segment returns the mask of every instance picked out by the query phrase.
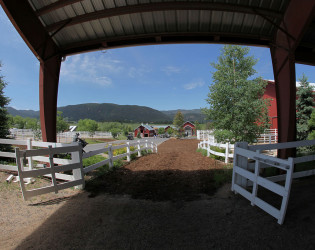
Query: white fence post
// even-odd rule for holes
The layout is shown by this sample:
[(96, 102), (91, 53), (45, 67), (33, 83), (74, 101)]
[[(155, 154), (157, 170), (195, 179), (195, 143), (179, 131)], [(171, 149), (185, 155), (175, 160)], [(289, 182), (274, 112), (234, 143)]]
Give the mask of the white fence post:
[[(77, 169), (73, 169), (72, 171), (73, 175), (73, 179), (75, 180), (79, 180), (84, 179), (83, 167), (82, 162), (82, 148), (80, 145), (80, 149), (79, 151), (71, 152), (71, 162), (74, 163), (80, 163), (81, 167)], [(83, 189), (85, 185), (85, 183), (84, 181), (82, 185), (75, 186), (76, 189)]]
[[(239, 154), (234, 155), (234, 163), (236, 163), (236, 167), (237, 166), (246, 170), (248, 169), (248, 160), (246, 157), (238, 155)], [(233, 167), (233, 171), (232, 182), (235, 177), (235, 183), (242, 187), (247, 187), (247, 180), (246, 178), (236, 174), (234, 170), (234, 165)], [(238, 142), (235, 144), (234, 151), (235, 153), (238, 146), (239, 148), (248, 149), (248, 143), (246, 142)]]
[(148, 140), (145, 140), (145, 149), (148, 153)]
[[(28, 157), (28, 162), (29, 170), (32, 170), (33, 168), (33, 164), (32, 157)], [(31, 150), (32, 148), (32, 141), (31, 139), (27, 139), (27, 150)]]
[(127, 145), (126, 149), (127, 147), (127, 160), (129, 163), (131, 159), (130, 158), (130, 142), (126, 142)]
[(138, 150), (138, 157), (141, 157), (141, 149), (140, 140), (136, 141), (138, 142), (137, 146)]
[(229, 142), (226, 143), (225, 157), (225, 163), (228, 163), (229, 151)]
[(154, 148), (153, 141), (151, 141), (151, 145), (152, 153), (154, 153)]
[(110, 170), (113, 166), (113, 160), (112, 159), (113, 157), (112, 144), (109, 144), (109, 148), (108, 146), (109, 150), (108, 149), (109, 162), (109, 168)]
[[(211, 156), (210, 155), (210, 144), (208, 140), (207, 142), (207, 157)], [(206, 146), (204, 143), (204, 148)], [(203, 142), (206, 143), (206, 141)]]

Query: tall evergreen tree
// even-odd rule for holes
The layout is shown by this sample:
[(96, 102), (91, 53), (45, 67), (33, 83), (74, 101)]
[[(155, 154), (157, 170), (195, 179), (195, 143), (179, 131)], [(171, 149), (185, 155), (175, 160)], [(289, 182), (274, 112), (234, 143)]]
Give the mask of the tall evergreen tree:
[[(4, 91), (5, 86), (7, 85), (5, 81), (4, 82), (4, 77), (0, 74), (0, 138), (7, 138), (7, 137), (9, 134), (9, 123), (8, 125), (9, 117), (6, 108), (10, 101), (10, 99), (9, 98), (5, 96)], [(4, 150), (8, 147), (0, 145), (0, 151), (3, 150)], [(0, 61), (0, 72), (1, 74), (1, 69), (2, 65)]]
[(252, 79), (256, 72), (254, 68), (257, 61), (253, 56), (248, 56), (249, 51), (248, 47), (226, 45), (222, 49), (217, 63), (211, 63), (211, 66), (216, 70), (212, 76), (214, 82), (209, 88), (210, 92), (206, 100), (211, 107), (203, 110), (209, 120), (213, 121), (212, 125), (215, 130), (215, 135), (218, 141), (228, 140), (232, 142), (241, 141), (254, 142), (259, 135), (269, 126), (268, 107), (269, 100), (265, 100), (261, 98), (264, 92), (264, 88), (267, 83), (260, 78)]
[(297, 140), (306, 140), (310, 131), (308, 124), (309, 119), (310, 120), (312, 112), (314, 108), (315, 104), (314, 100), (313, 87), (309, 84), (308, 79), (305, 75), (304, 73), (300, 79), (299, 78), (300, 84), (300, 88), (299, 86), (297, 90), (296, 111), (297, 109), (296, 115), (297, 119), (296, 123), (297, 131)]

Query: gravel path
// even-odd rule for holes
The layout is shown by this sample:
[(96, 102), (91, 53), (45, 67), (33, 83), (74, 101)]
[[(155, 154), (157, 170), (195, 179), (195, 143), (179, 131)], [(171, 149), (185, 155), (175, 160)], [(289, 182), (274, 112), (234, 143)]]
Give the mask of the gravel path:
[(0, 249), (195, 249), (315, 249), (315, 178), (309, 178), (293, 182), (293, 186), (285, 223), (281, 226), (277, 224), (276, 220), (256, 207), (252, 207), (247, 200), (230, 192), (230, 185), (225, 185), (214, 194), (212, 189), (207, 189), (207, 181), (211, 183), (212, 173), (220, 170), (220, 165), (196, 153), (197, 140), (169, 140), (159, 146), (159, 153), (143, 157), (120, 169), (104, 176), (95, 182), (100, 189), (96, 192), (92, 186), (90, 191), (77, 191), (69, 189), (57, 195), (53, 194), (39, 197), (29, 202), (23, 202), (18, 186), (4, 187), (3, 182), (6, 175), (0, 172)]

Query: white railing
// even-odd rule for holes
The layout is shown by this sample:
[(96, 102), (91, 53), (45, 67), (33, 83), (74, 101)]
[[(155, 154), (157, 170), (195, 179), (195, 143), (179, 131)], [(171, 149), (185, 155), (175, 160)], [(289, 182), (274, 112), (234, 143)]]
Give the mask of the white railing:
[[(315, 145), (315, 140), (310, 141), (301, 141), (284, 143), (248, 146), (248, 144), (244, 142), (235, 144), (233, 169), (232, 184), (232, 190), (240, 194), (249, 200), (253, 206), (256, 205), (277, 219), (279, 224), (283, 223), (285, 216), (292, 182), (292, 178), (298, 178), (311, 175), (315, 175), (315, 169), (298, 172), (294, 172), (294, 164), (305, 162), (314, 161), (315, 159), (315, 155), (294, 158), (282, 159), (277, 158), (263, 154), (262, 152), (266, 150), (294, 148), (305, 146), (311, 146)], [(257, 192), (259, 185), (279, 195), (282, 199), (280, 209), (276, 208), (260, 198), (257, 197)], [(286, 173), (284, 174), (265, 178), (265, 177), (260, 176), (260, 169), (272, 167), (282, 170)], [(282, 181), (280, 180), (285, 180), (285, 184), (281, 185), (275, 182)], [(248, 191), (248, 186), (252, 186), (252, 191)]]
[(257, 138), (257, 143), (269, 143), (269, 144), (273, 143), (277, 143), (278, 141), (278, 129), (268, 129), (264, 131), (266, 132), (262, 134), (261, 133), (260, 137)]
[[(30, 199), (31, 197), (52, 192), (58, 193), (59, 190), (65, 189), (71, 187), (84, 188), (84, 175), (82, 169), (82, 148), (80, 145), (61, 147), (54, 148), (50, 145), (48, 148), (31, 150), (21, 150), (18, 148), (15, 149), (18, 172), (20, 180), (20, 185), (22, 192), (24, 200)], [(29, 190), (27, 190), (23, 180), (26, 178), (34, 178), (39, 176), (43, 176), (51, 178), (51, 184), (46, 186)], [(27, 157), (30, 158), (48, 158), (49, 167), (36, 169), (30, 169), (24, 168), (24, 161)], [(71, 153), (71, 160), (67, 160), (63, 162), (64, 164), (60, 165), (60, 161), (53, 155), (60, 154), (67, 154)], [(58, 183), (57, 180), (62, 175), (64, 171), (72, 171), (72, 175), (67, 175), (71, 177), (67, 182)]]
[[(83, 159), (96, 155), (101, 154), (107, 153), (108, 154), (108, 158), (104, 160), (84, 168), (82, 172), (87, 173), (102, 166), (106, 164), (109, 164), (109, 168), (113, 168), (113, 161), (126, 157), (128, 162), (132, 161), (131, 160), (131, 154), (137, 153), (138, 157), (141, 157), (141, 151), (144, 150), (150, 150), (153, 152), (157, 153), (157, 144), (153, 143), (152, 141), (148, 143), (148, 140), (142, 141), (138, 140), (137, 142), (127, 142), (126, 144), (116, 145), (114, 146), (111, 144), (107, 147), (93, 151), (89, 151), (88, 153), (83, 154)], [(113, 154), (114, 150), (120, 149), (122, 148), (126, 148), (126, 153), (121, 154), (114, 156)], [(135, 148), (131, 152), (131, 147)]]
[[(32, 150), (34, 147), (39, 148), (46, 148), (50, 146), (54, 147), (52, 148), (77, 145), (77, 143), (65, 144), (61, 143), (43, 142), (34, 141), (30, 139), (24, 140), (4, 139), (0, 139), (0, 144), (16, 146), (21, 146), (27, 149), (28, 150)], [(34, 165), (34, 160), (40, 161), (42, 162), (49, 163), (49, 158), (47, 157), (28, 157), (28, 166), (29, 170), (33, 169)], [(17, 164), (15, 160), (15, 165), (1, 164), (0, 165), (0, 170), (18, 171), (17, 166)], [(12, 159), (16, 159), (16, 154), (12, 152), (1, 152), (0, 150), (0, 156), (6, 158)], [(61, 159), (57, 159), (56, 157), (56, 163), (65, 164), (63, 163), (68, 163), (67, 160)]]
[(72, 132), (68, 132), (58, 133), (57, 135), (58, 137), (67, 138), (71, 138), (71, 139), (77, 134), (75, 133), (79, 133), (81, 138), (112, 138), (112, 136), (111, 132), (106, 132), (96, 131), (91, 137), (91, 133), (87, 131), (76, 131)]
[[(31, 139), (25, 140), (0, 139), (0, 144), (25, 147), (27, 150), (21, 150), (17, 147), (15, 153), (11, 152), (0, 152), (0, 157), (15, 159), (15, 165), (0, 164), (0, 170), (18, 171), (21, 179), (26, 178), (39, 176), (41, 175), (52, 179), (52, 186), (34, 191), (28, 191), (25, 189), (24, 182), (20, 184), (23, 194), (25, 200), (33, 196), (53, 191), (57, 192), (59, 190), (69, 187), (81, 185), (84, 185), (83, 175), (108, 163), (110, 168), (112, 168), (114, 161), (126, 157), (127, 161), (131, 161), (131, 155), (136, 153), (139, 158), (142, 150), (150, 150), (157, 153), (157, 145), (152, 141), (144, 140), (146, 141), (129, 142), (119, 145), (109, 145), (108, 147), (92, 151), (82, 154), (82, 148), (76, 143), (67, 144), (57, 143), (32, 141)], [(98, 154), (103, 154), (107, 152), (108, 158), (102, 161), (84, 168), (82, 165), (82, 160)], [(66, 159), (58, 158), (54, 155), (68, 153), (71, 152), (71, 159)], [(120, 149), (122, 148), (126, 148), (126, 152), (122, 154), (114, 155), (114, 150)], [(66, 183), (58, 185), (57, 186), (56, 179), (67, 181)], [(73, 170), (71, 174), (59, 173), (67, 170)], [(36, 150), (32, 148), (36, 146)], [(37, 148), (41, 146), (41, 150)]]
[(200, 140), (205, 140), (213, 142), (217, 142), (216, 141), (213, 134), (213, 130), (197, 130), (197, 139)]
[[(59, 133), (57, 134), (57, 138), (59, 142), (62, 141), (66, 143), (71, 142), (72, 142), (73, 139), (76, 133), (79, 133), (81, 138), (112, 138), (112, 136), (111, 132), (106, 132), (96, 131), (92, 137), (89, 131), (75, 131), (73, 132), (67, 132)], [(10, 134), (12, 138), (17, 139), (22, 139), (22, 140), (30, 138), (34, 140), (36, 135), (35, 136), (36, 131), (35, 133), (32, 129), (10, 129)]]
[[(209, 141), (203, 141), (198, 144), (198, 148), (200, 148), (206, 150), (207, 150), (207, 155), (209, 158), (210, 154), (212, 154), (217, 156), (221, 156), (225, 158), (225, 163), (228, 163), (228, 158), (233, 158), (234, 154), (229, 152), (231, 151), (229, 150), (234, 149), (234, 145), (229, 143), (224, 144), (216, 143)], [(225, 153), (219, 152), (217, 152), (211, 149), (211, 147), (216, 147), (223, 148), (225, 149)]]

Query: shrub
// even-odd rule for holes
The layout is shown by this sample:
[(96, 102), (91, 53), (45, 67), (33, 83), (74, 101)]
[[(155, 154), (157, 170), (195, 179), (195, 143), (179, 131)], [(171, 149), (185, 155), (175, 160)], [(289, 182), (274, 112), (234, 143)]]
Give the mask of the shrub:
[(102, 161), (108, 158), (105, 157), (100, 155), (95, 155), (93, 156), (92, 156), (88, 158), (83, 159), (83, 167), (87, 167), (94, 164)]
[[(210, 146), (210, 149), (217, 152), (221, 153), (225, 153), (225, 150), (227, 149), (223, 148), (222, 148), (214, 146)], [(224, 161), (225, 159), (225, 157), (219, 156), (212, 154), (210, 154), (210, 157), (216, 160)]]
[(200, 148), (199, 149), (198, 147), (197, 152), (200, 152), (203, 156), (207, 156), (207, 150)]

